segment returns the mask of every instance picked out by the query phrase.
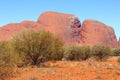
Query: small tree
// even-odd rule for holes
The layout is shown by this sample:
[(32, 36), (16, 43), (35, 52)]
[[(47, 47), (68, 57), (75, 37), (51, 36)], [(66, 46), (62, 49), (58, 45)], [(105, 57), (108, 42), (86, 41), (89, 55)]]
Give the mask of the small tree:
[(30, 31), (26, 31), (22, 33), (21, 34), (14, 37), (13, 36), (12, 43), (13, 44), (15, 51), (16, 49), (16, 52), (23, 56), (25, 60), (34, 65), (36, 65), (45, 60), (50, 60), (54, 58), (55, 59), (60, 59), (59, 57), (62, 57), (60, 56), (58, 57), (57, 55), (61, 55), (62, 54), (58, 52), (60, 51), (62, 45), (63, 45), (62, 41), (58, 38), (49, 32), (45, 31), (41, 31), (29, 30)]
[(94, 46), (93, 46), (92, 51), (93, 57), (94, 55), (97, 59), (101, 60), (107, 58), (111, 53), (111, 49), (109, 47), (100, 45), (96, 45)]

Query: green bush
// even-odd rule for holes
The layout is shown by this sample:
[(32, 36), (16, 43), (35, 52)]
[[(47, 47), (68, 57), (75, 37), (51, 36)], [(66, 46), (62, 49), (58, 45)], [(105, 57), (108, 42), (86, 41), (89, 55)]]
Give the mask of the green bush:
[(120, 57), (118, 57), (118, 61), (120, 64)]
[(81, 60), (85, 60), (89, 58), (90, 56), (90, 48), (87, 46), (79, 47), (81, 46), (73, 46), (69, 47), (66, 47), (65, 50), (64, 54), (64, 58), (68, 60), (77, 60), (77, 61)]
[(58, 48), (55, 48), (55, 51), (48, 56), (47, 58), (50, 60), (62, 60), (63, 56), (63, 52), (64, 54), (62, 47)]
[(11, 76), (16, 64), (18, 59), (16, 55), (13, 54), (13, 50), (10, 44), (10, 42), (8, 42), (2, 41), (4, 42), (0, 42), (0, 77), (1, 79), (4, 78)]
[(79, 51), (78, 47), (74, 46), (69, 46), (71, 47), (64, 47), (65, 51), (64, 54), (64, 58), (67, 60), (79, 60), (79, 53), (78, 49)]
[(49, 60), (54, 60), (54, 59), (56, 60), (61, 59), (62, 53), (60, 53), (61, 51), (61, 47), (63, 46), (63, 42), (58, 38), (51, 33), (46, 31), (42, 31), (28, 30), (30, 31), (25, 31), (22, 33), (14, 37), (13, 36), (12, 43), (12, 44), (14, 48), (15, 51), (16, 49), (16, 53), (19, 53), (21, 57), (22, 55), (24, 62), (31, 63), (32, 65), (36, 65), (40, 63), (41, 62)]
[(80, 51), (82, 61), (83, 60), (85, 60), (91, 57), (91, 50), (89, 46), (82, 46), (81, 48), (80, 46)]
[(93, 46), (93, 47), (91, 52), (93, 56), (95, 56), (96, 59), (100, 60), (108, 58), (108, 55), (109, 57), (111, 53), (111, 49), (109, 47), (100, 45), (97, 45)]
[(120, 56), (120, 48), (115, 48), (111, 51), (113, 52), (113, 56)]

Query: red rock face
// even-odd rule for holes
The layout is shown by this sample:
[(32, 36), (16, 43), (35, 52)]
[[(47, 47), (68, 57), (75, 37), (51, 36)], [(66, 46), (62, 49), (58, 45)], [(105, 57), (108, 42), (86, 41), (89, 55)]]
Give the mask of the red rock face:
[(20, 23), (14, 23), (6, 25), (2, 27), (0, 27), (0, 41), (6, 40), (10, 40), (9, 39), (13, 37), (11, 36), (13, 36), (20, 33), (21, 32), (28, 29), (38, 29), (39, 26), (41, 26), (37, 23), (32, 21), (24, 21)]
[(115, 33), (112, 27), (110, 27), (104, 24), (94, 20), (85, 20), (82, 25), (81, 35), (82, 35), (81, 39), (81, 43), (79, 44), (83, 45), (87, 45), (92, 46), (97, 44), (100, 45), (106, 45), (112, 47), (116, 47), (117, 45), (117, 41)]
[(11, 37), (17, 33), (19, 33), (23, 31), (24, 30), (32, 29), (39, 30), (44, 30), (49, 31), (59, 37), (63, 40), (65, 45), (79, 45), (77, 46), (87, 45), (92, 46), (97, 44), (108, 45), (106, 46), (116, 47), (118, 44), (114, 31), (111, 27), (107, 26), (104, 24), (97, 21), (91, 20), (85, 20), (81, 26), (80, 20), (74, 15), (70, 14), (65, 14), (54, 12), (46, 12), (40, 15), (42, 16), (39, 17), (37, 22), (29, 21), (24, 21), (20, 23), (9, 24), (4, 26), (0, 28), (0, 40), (7, 40), (11, 38)]
[(15, 34), (20, 32), (23, 30), (24, 30), (24, 28), (19, 26), (21, 25), (17, 23), (12, 23), (14, 24), (9, 24), (2, 27), (0, 27), (0, 39), (1, 41), (10, 39), (12, 36), (12, 35), (16, 35)]
[(119, 48), (120, 46), (120, 39), (119, 37), (118, 46)]
[(81, 25), (79, 20), (76, 16), (69, 14), (63, 14), (55, 12), (46, 12), (42, 14), (38, 19), (38, 23), (42, 25), (42, 28), (43, 26), (45, 30), (49, 31), (58, 36), (64, 41), (65, 45), (76, 45), (76, 41), (72, 38), (72, 35), (75, 34), (71, 32), (75, 30), (72, 29), (77, 28), (77, 29), (80, 28)]

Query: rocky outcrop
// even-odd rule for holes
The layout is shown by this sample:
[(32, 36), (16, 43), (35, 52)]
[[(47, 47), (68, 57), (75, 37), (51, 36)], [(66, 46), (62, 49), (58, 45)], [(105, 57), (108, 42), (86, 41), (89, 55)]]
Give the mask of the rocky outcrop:
[(120, 38), (119, 36), (118, 47), (120, 47)]
[(16, 23), (8, 24), (2, 27), (0, 27), (0, 41), (6, 40), (10, 40), (9, 39), (13, 37), (11, 36), (13, 36), (20, 33), (21, 32), (28, 29), (37, 29), (39, 26), (39, 24), (35, 22), (31, 21), (24, 21), (20, 23)]
[(65, 14), (54, 12), (46, 12), (42, 14), (41, 13), (40, 17), (39, 17), (37, 22), (31, 21), (24, 21), (20, 23), (9, 24), (4, 26), (0, 28), (0, 40), (7, 40), (11, 38), (12, 36), (23, 31), (24, 30), (33, 29), (40, 30), (44, 30), (49, 31), (57, 36), (58, 36), (63, 40), (65, 45), (76, 45), (75, 37), (76, 39), (79, 32), (79, 30), (81, 26), (81, 24), (79, 20), (75, 15), (69, 14)]
[(0, 39), (1, 41), (10, 39), (11, 37), (17, 33), (22, 32), (20, 31), (24, 30), (24, 27), (20, 27), (20, 24), (18, 23), (11, 23), (13, 24), (9, 24), (2, 27), (0, 27)]
[(76, 33), (80, 32), (75, 30), (77, 30), (80, 29), (81, 25), (80, 21), (75, 15), (69, 14), (65, 14), (54, 12), (46, 12), (40, 15), (42, 16), (39, 17), (37, 22), (40, 24), (42, 24), (42, 28), (43, 26), (45, 30), (49, 31), (58, 36), (64, 41), (65, 45), (75, 45), (77, 44), (75, 40), (74, 40)]
[(82, 25), (82, 29), (80, 35), (81, 33), (81, 43), (79, 44), (84, 45), (90, 45), (91, 46), (96, 44), (100, 45), (98, 44), (102, 45), (100, 44), (105, 45), (113, 47), (116, 47), (117, 45), (117, 41), (115, 33), (112, 27), (110, 27), (98, 21), (92, 20), (85, 20)]
[[(61, 38), (63, 41), (65, 45), (75, 45), (80, 46), (85, 45), (92, 46), (98, 44), (106, 45), (112, 47), (116, 47), (118, 44), (115, 33), (114, 32), (113, 28), (106, 25), (100, 22), (93, 20), (86, 20), (81, 24), (79, 19), (74, 15), (70, 14), (66, 14), (55, 12), (46, 12), (42, 14), (41, 14), (37, 21), (38, 22), (30, 21), (24, 21), (20, 23), (15, 23), (6, 25), (0, 28), (0, 40), (7, 40), (11, 38), (14, 35), (18, 33), (18, 34), (24, 30), (32, 29), (39, 30), (44, 30), (49, 31), (55, 35)], [(120, 45), (120, 40), (119, 43)]]

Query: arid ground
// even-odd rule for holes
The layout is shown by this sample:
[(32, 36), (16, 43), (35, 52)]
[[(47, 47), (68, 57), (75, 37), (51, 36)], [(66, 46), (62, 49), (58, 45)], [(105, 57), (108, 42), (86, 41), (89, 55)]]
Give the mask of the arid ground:
[(113, 57), (111, 58), (110, 58), (105, 61), (96, 61), (92, 59), (91, 59), (84, 61), (79, 62), (77, 61), (51, 61), (44, 63), (41, 64), (42, 67), (34, 67), (20, 68), (16, 70), (19, 71), (19, 74), (18, 74), (13, 77), (9, 79), (6, 80), (120, 80), (120, 65), (117, 61), (117, 57)]

